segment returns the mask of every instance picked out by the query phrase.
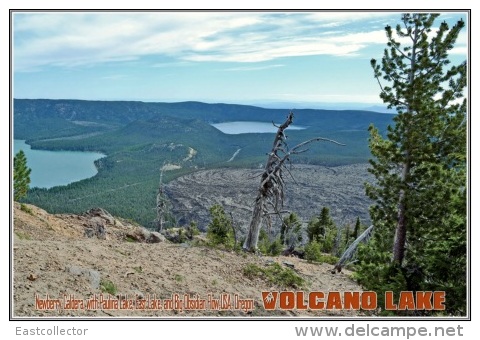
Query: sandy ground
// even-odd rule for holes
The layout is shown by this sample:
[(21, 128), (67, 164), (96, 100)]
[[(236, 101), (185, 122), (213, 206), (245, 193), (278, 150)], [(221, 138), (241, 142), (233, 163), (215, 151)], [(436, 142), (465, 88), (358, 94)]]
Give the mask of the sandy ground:
[[(308, 282), (303, 292), (318, 291), (362, 291), (360, 287), (352, 280), (348, 271), (331, 275), (332, 264), (313, 264), (294, 257), (278, 257), (272, 258), (185, 244), (128, 242), (125, 236), (139, 228), (115, 218), (69, 215), (51, 215), (34, 206), (26, 205), (28, 212), (21, 210), (19, 203), (14, 205), (13, 253), (13, 317), (181, 317), (256, 317), (289, 316), (293, 317), (358, 316), (361, 312), (350, 310), (309, 310), (269, 311), (264, 309), (261, 291), (300, 291), (300, 289), (278, 287), (260, 278), (251, 279), (245, 276), (244, 269), (249, 263), (264, 267), (275, 261), (282, 265), (286, 261), (294, 265), (294, 270)], [(85, 237), (85, 229), (100, 222), (106, 227), (106, 239)], [(227, 302), (230, 296), (231, 307), (220, 310), (209, 303), (209, 297)], [(113, 283), (117, 289), (113, 296), (101, 289), (107, 282)], [(205, 310), (198, 310), (202, 303), (205, 299)], [(190, 304), (191, 310), (185, 310), (185, 304)]]

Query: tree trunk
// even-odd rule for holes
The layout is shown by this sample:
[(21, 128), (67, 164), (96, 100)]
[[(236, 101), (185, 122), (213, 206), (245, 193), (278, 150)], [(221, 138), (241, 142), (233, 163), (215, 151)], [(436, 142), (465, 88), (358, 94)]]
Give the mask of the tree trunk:
[[(400, 190), (398, 209), (398, 218), (396, 228), (393, 250), (393, 262), (397, 263), (401, 265), (403, 261), (405, 253), (406, 237), (407, 233), (406, 214), (405, 192), (404, 188)], [(408, 161), (404, 166), (402, 173), (402, 184), (405, 184), (407, 178), (410, 171), (410, 165)]]
[[(402, 265), (405, 253), (406, 238), (407, 234), (406, 214), (405, 193), (405, 189), (401, 188), (399, 196), (399, 200), (397, 214), (397, 222), (393, 250), (393, 262)], [(409, 86), (413, 88), (414, 83), (417, 60), (416, 61), (417, 52), (416, 52), (419, 35), (419, 30), (416, 24), (413, 34), (413, 41), (409, 79)], [(405, 162), (403, 167), (401, 181), (402, 185), (405, 185), (408, 176), (410, 172), (410, 155), (408, 149), (405, 155)], [(415, 114), (414, 109), (412, 104), (415, 102), (414, 93), (412, 93), (412, 97), (408, 98), (407, 103), (407, 112), (413, 116)], [(407, 128), (406, 132), (407, 144), (410, 135)]]
[(157, 224), (156, 231), (160, 233), (163, 229), (164, 223), (164, 213), (165, 205), (162, 197), (163, 193), (163, 192), (159, 187), (159, 190), (157, 196), (157, 206), (156, 204), (157, 212)]
[(405, 250), (406, 237), (407, 229), (405, 221), (405, 211), (404, 192), (402, 191), (400, 195), (400, 201), (398, 211), (398, 219), (396, 227), (395, 237), (393, 249), (393, 261), (401, 265), (403, 261)]
[(374, 226), (372, 225), (368, 228), (356, 239), (354, 241), (345, 251), (342, 255), (339, 260), (336, 264), (334, 268), (331, 272), (333, 275), (336, 271), (340, 272), (343, 266), (347, 265), (347, 261), (349, 261), (352, 259), (356, 252), (359, 244), (368, 242), (368, 241), (372, 235)]
[(234, 249), (238, 248), (237, 247), (237, 236), (234, 220), (233, 215), (230, 211), (231, 224), (234, 238)]
[(163, 180), (163, 170), (161, 170), (160, 175), (159, 185), (157, 195), (156, 202), (156, 206), (157, 218), (156, 220), (157, 224), (156, 229), (157, 232), (161, 232), (163, 230), (165, 221), (164, 217), (167, 207), (167, 205), (164, 191)]
[(285, 138), (284, 130), (293, 122), (293, 113), (290, 112), (286, 120), (278, 129), (263, 173), (261, 178), (261, 182), (255, 203), (248, 234), (243, 247), (244, 249), (252, 252), (256, 251), (263, 216), (266, 212), (266, 205), (268, 197), (275, 199), (273, 204), (276, 210), (279, 206), (283, 205), (283, 190), (282, 167), (283, 163), (289, 156), (279, 157), (278, 153), (284, 151), (285, 143)]
[(308, 140), (297, 145), (291, 149), (288, 148), (284, 131), (293, 122), (293, 113), (290, 112), (285, 122), (279, 126), (275, 137), (271, 152), (269, 154), (265, 169), (261, 177), (261, 181), (254, 207), (248, 234), (243, 247), (246, 251), (254, 252), (256, 251), (262, 219), (267, 213), (267, 204), (271, 205), (275, 213), (279, 214), (284, 202), (284, 183), (282, 171), (285, 167), (285, 162), (289, 162), (291, 155), (307, 151), (309, 149), (300, 149), (315, 141), (328, 141), (340, 145), (345, 145), (329, 139), (319, 137)]
[(264, 205), (266, 197), (263, 196), (262, 192), (259, 192), (256, 201), (251, 221), (250, 223), (249, 232), (243, 246), (243, 248), (249, 251), (255, 251), (257, 247), (258, 240), (261, 227), (262, 218), (264, 213)]

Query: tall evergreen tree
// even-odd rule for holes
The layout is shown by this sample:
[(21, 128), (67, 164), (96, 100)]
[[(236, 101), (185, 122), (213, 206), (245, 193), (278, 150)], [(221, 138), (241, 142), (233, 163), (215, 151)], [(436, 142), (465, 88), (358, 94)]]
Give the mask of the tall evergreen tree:
[(351, 236), (352, 236), (353, 240), (356, 240), (358, 237), (360, 233), (361, 226), (360, 219), (358, 216), (355, 224), (354, 229), (354, 230)]
[(331, 252), (333, 249), (335, 241), (337, 234), (337, 228), (333, 220), (330, 215), (329, 208), (323, 207), (318, 218), (313, 218), (309, 223), (307, 227), (307, 235), (310, 242), (316, 241), (321, 245), (322, 251), (327, 252)]
[(235, 237), (233, 232), (232, 221), (227, 215), (224, 210), (223, 206), (216, 204), (209, 208), (212, 221), (207, 225), (207, 238), (212, 245), (224, 245), (228, 249), (232, 249), (234, 246), (234, 241)]
[[(402, 14), (401, 21), (394, 30), (389, 26), (385, 27), (387, 38), (387, 48), (380, 63), (372, 58), (371, 63), (381, 90), (380, 96), (389, 108), (396, 108), (397, 114), (394, 119), (395, 125), (389, 127), (385, 139), (375, 127), (370, 127), (370, 147), (373, 157), (369, 171), (376, 177), (376, 183), (366, 185), (367, 195), (376, 202), (371, 209), (371, 215), (375, 230), (374, 241), (360, 252), (361, 261), (358, 276), (368, 288), (383, 290), (412, 290), (433, 289), (446, 291), (449, 312), (465, 313), (466, 251), (466, 103), (464, 96), (466, 85), (466, 62), (451, 66), (449, 55), (465, 23), (460, 19), (451, 29), (445, 21), (441, 23), (435, 33), (431, 31), (438, 14)], [(452, 275), (444, 273), (447, 268)]]
[(13, 171), (14, 183), (14, 200), (17, 201), (21, 199), (22, 197), (26, 196), (28, 189), (29, 191), (30, 177), (31, 169), (27, 167), (27, 161), (25, 153), (21, 149), (14, 157), (14, 167)]
[(345, 244), (344, 245), (344, 249), (348, 249), (346, 248), (348, 247), (351, 236), (350, 231), (350, 227), (351, 226), (347, 225), (345, 227), (345, 235), (344, 240)]

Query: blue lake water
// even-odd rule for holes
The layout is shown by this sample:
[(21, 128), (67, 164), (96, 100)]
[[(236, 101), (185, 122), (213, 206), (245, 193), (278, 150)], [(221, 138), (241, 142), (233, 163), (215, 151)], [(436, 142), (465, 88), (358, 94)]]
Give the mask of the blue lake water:
[[(231, 134), (254, 133), (277, 133), (278, 128), (274, 126), (271, 122), (247, 121), (235, 121), (231, 122), (227, 122), (214, 124), (211, 125), (213, 126), (222, 132), (226, 134)], [(288, 130), (300, 130), (305, 129), (308, 127), (292, 125), (288, 127)], [(280, 125), (280, 123), (276, 125)]]
[(93, 161), (106, 156), (100, 153), (72, 151), (60, 151), (32, 150), (30, 145), (26, 144), (24, 140), (14, 140), (14, 156), (18, 151), (23, 150), (26, 155), (27, 161), (27, 166), (32, 170), (30, 176), (31, 182), (30, 187), (50, 188), (55, 186), (64, 185), (94, 176), (98, 172)]

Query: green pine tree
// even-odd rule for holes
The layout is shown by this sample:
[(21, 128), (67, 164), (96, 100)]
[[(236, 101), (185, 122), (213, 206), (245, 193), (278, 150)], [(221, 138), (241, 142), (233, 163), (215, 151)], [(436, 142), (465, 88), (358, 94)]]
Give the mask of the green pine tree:
[(214, 246), (221, 245), (228, 249), (233, 249), (235, 240), (233, 231), (232, 222), (230, 218), (226, 214), (223, 207), (218, 204), (214, 204), (210, 209), (211, 221), (207, 227), (207, 239), (209, 240), (210, 244)]
[(323, 207), (320, 214), (318, 218), (313, 218), (309, 223), (307, 227), (307, 234), (310, 242), (316, 241), (321, 245), (322, 251), (329, 253), (333, 250), (335, 244), (335, 240), (337, 235), (337, 228), (334, 222), (330, 216), (329, 208)]
[(464, 96), (466, 85), (466, 62), (451, 66), (448, 55), (465, 23), (461, 19), (451, 29), (446, 22), (442, 22), (436, 31), (432, 32), (437, 14), (402, 14), (400, 23), (394, 31), (390, 26), (386, 26), (387, 48), (380, 63), (372, 58), (371, 64), (381, 89), (380, 96), (389, 108), (395, 108), (398, 114), (394, 118), (395, 126), (389, 126), (385, 139), (375, 127), (371, 126), (369, 144), (372, 155), (370, 172), (375, 176), (376, 183), (366, 185), (367, 195), (375, 202), (370, 211), (375, 230), (374, 239), (370, 244), (359, 251), (360, 264), (357, 276), (368, 289), (377, 289), (381, 295), (386, 290), (445, 290), (447, 294), (447, 309), (449, 313), (465, 314), (466, 296), (466, 102)]
[(346, 225), (345, 228), (344, 245), (344, 249), (347, 249), (350, 242), (351, 235), (350, 233), (350, 229), (349, 225)]
[(289, 247), (291, 246), (295, 246), (302, 241), (301, 227), (301, 223), (299, 217), (296, 213), (291, 213), (283, 219), (283, 221), (280, 232), (280, 238), (281, 244), (285, 245)]
[(353, 240), (356, 240), (360, 234), (361, 228), (360, 218), (358, 216), (356, 222), (356, 223), (354, 227), (354, 230), (351, 236)]
[(27, 193), (29, 189), (30, 181), (30, 177), (31, 169), (27, 167), (27, 161), (25, 153), (21, 149), (14, 157), (14, 167), (13, 171), (14, 183), (14, 200), (17, 201), (24, 197)]

